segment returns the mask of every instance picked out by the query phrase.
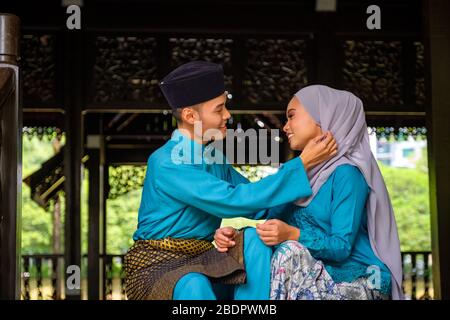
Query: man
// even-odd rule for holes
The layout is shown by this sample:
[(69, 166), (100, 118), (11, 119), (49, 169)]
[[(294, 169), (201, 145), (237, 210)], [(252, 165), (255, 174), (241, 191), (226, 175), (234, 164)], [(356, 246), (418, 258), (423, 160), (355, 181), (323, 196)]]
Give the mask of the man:
[(234, 237), (237, 246), (227, 252), (217, 252), (211, 243), (216, 229), (220, 226), (222, 218), (241, 217), (260, 219), (266, 217), (267, 209), (278, 210), (285, 204), (310, 195), (312, 191), (305, 171), (336, 153), (336, 145), (330, 133), (323, 141), (310, 144), (301, 155), (283, 165), (277, 173), (252, 184), (225, 161), (216, 164), (210, 158), (221, 159), (221, 155), (208, 144), (212, 138), (216, 140), (225, 137), (227, 120), (231, 117), (226, 107), (226, 97), (222, 66), (211, 63), (198, 61), (182, 65), (164, 78), (160, 85), (178, 123), (178, 129), (174, 131), (171, 139), (149, 157), (138, 219), (138, 227), (134, 235), (135, 243), (126, 256), (127, 295), (131, 299), (210, 299), (224, 298), (245, 299), (268, 299), (270, 288), (270, 259), (272, 252), (259, 238), (253, 228), (248, 228)]

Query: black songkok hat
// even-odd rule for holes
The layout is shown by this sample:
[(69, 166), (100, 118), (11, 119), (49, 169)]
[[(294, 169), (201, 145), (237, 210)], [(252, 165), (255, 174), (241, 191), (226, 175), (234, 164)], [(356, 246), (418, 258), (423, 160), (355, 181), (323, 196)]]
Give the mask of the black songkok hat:
[(219, 96), (225, 92), (224, 77), (222, 65), (203, 61), (194, 61), (182, 65), (171, 72), (160, 82), (160, 87), (168, 103), (172, 109), (191, 106), (203, 102), (210, 100)]

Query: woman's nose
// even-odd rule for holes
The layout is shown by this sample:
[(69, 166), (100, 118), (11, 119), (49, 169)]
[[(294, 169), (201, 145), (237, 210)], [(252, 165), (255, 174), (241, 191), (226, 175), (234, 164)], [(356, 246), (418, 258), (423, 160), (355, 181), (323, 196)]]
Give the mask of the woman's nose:
[(289, 129), (288, 123), (287, 121), (284, 127), (283, 126), (283, 130), (286, 134)]

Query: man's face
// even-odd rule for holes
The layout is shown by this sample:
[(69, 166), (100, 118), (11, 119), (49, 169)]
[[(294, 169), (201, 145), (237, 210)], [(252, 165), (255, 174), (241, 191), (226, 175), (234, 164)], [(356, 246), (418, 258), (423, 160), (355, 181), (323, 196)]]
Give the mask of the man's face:
[(203, 140), (207, 141), (211, 140), (211, 135), (213, 135), (215, 140), (221, 139), (225, 138), (227, 128), (226, 125), (228, 120), (231, 116), (229, 112), (226, 107), (226, 95), (225, 93), (215, 98), (205, 102), (200, 106), (198, 113), (198, 118), (202, 123), (202, 132)]

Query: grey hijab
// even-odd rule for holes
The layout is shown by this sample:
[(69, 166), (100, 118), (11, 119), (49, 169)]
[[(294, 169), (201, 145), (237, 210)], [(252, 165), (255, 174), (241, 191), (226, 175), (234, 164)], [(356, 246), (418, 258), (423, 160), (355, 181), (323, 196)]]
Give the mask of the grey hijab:
[(307, 206), (315, 196), (322, 185), (339, 165), (350, 164), (359, 168), (371, 190), (366, 204), (367, 214), (368, 233), (372, 249), (376, 255), (390, 270), (392, 277), (392, 299), (405, 299), (401, 288), (402, 282), (402, 268), (400, 246), (396, 223), (389, 195), (377, 163), (370, 149), (369, 138), (362, 101), (352, 93), (335, 89), (321, 85), (311, 85), (298, 91), (295, 95), (313, 118), (321, 127), (323, 131), (332, 131), (338, 146), (337, 156), (311, 169), (308, 173), (313, 194), (309, 197), (301, 199), (295, 203), (299, 206)]

